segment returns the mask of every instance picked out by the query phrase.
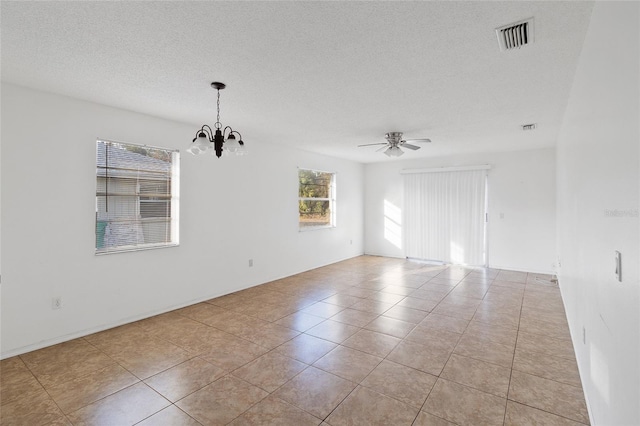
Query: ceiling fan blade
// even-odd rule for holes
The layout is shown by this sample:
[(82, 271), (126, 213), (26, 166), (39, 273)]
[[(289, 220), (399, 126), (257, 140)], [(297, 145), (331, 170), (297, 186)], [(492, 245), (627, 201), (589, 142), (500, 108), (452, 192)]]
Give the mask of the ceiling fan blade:
[(406, 143), (405, 143), (401, 145), (402, 147), (407, 148), (413, 150), (417, 150), (421, 148), (420, 146), (413, 145)]
[(386, 145), (376, 150), (375, 152), (379, 152), (384, 150), (387, 149), (387, 145), (385, 144)]
[(376, 143), (366, 144), (358, 145), (358, 147), (370, 146), (377, 145), (387, 145), (387, 142), (382, 142), (380, 143)]
[(417, 143), (430, 143), (431, 141), (430, 139), (426, 138), (422, 139), (410, 139), (404, 140), (404, 142)]

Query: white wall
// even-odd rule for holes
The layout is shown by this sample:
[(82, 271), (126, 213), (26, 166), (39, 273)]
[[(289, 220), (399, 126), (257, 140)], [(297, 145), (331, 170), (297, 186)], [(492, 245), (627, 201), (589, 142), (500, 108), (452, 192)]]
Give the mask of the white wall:
[[(2, 84), (2, 155), (1, 172), (2, 214), (1, 355), (5, 357), (188, 304), (362, 254), (363, 168), (361, 164), (268, 144), (245, 135), (250, 156), (223, 158), (192, 156), (185, 152), (198, 125), (179, 123), (10, 85)], [(182, 149), (180, 247), (129, 253), (95, 256), (95, 142), (97, 137), (119, 141)], [(297, 216), (297, 166), (337, 172), (338, 228), (298, 233)], [(51, 299), (59, 295), (63, 300), (62, 310), (51, 310)], [(253, 268), (248, 267), (249, 258), (254, 260)]]
[[(558, 142), (557, 177), (558, 181), (557, 202), (558, 247), (561, 264), (558, 275), (593, 425), (640, 425), (640, 352), (639, 251), (638, 226), (640, 113), (639, 105), (640, 3), (596, 2), (575, 77)], [(617, 249), (622, 253), (623, 282), (619, 284), (614, 277), (614, 253)], [(620, 216), (607, 216), (608, 211), (618, 210)], [(583, 326), (586, 338), (583, 344)]]
[(555, 149), (549, 148), (529, 151), (477, 154), (415, 160), (393, 161), (365, 165), (365, 253), (395, 257), (404, 257), (404, 249), (393, 242), (393, 238), (385, 238), (385, 202), (401, 209), (403, 204), (403, 179), (399, 172), (403, 169), (491, 164), (492, 168), (489, 172), (489, 211), (488, 248), (489, 266), (497, 268), (547, 273), (553, 272), (555, 257)]

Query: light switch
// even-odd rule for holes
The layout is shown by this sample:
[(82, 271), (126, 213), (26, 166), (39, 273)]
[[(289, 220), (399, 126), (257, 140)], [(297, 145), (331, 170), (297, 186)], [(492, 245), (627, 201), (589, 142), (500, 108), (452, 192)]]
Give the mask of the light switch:
[(616, 277), (619, 282), (622, 282), (621, 269), (621, 254), (619, 251), (615, 251), (615, 273)]

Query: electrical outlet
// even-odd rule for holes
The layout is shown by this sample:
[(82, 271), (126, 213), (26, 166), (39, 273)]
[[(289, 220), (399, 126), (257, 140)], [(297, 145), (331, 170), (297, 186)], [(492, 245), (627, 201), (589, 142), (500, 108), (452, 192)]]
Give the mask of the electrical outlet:
[(52, 298), (52, 309), (54, 310), (61, 309), (62, 307), (62, 298), (60, 297), (56, 297)]
[(248, 261), (248, 265), (249, 267), (253, 267), (253, 259), (249, 259)]

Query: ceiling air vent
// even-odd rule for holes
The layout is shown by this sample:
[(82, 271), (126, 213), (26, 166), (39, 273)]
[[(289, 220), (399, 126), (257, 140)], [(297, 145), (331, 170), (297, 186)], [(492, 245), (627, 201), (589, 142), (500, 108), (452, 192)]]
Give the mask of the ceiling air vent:
[(501, 51), (507, 51), (519, 48), (527, 45), (533, 43), (534, 39), (534, 34), (533, 17), (495, 29), (499, 45)]

